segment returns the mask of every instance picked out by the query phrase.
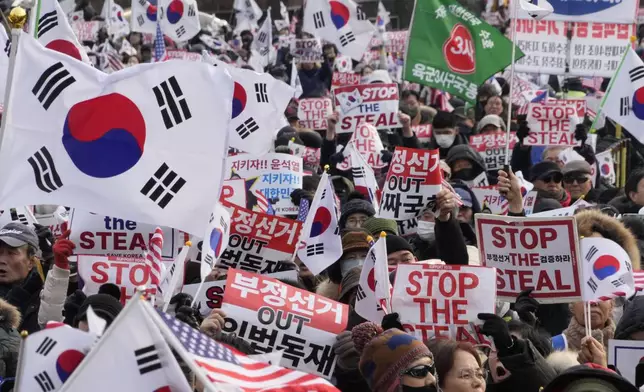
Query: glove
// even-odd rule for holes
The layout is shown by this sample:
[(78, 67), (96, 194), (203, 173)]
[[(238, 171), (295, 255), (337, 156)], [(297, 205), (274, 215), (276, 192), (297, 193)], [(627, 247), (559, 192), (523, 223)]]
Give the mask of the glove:
[(395, 328), (404, 331), (402, 324), (400, 323), (399, 314), (394, 312), (395, 313), (391, 313), (384, 316), (381, 325), (384, 331)]
[(529, 296), (534, 289), (529, 289), (523, 291), (519, 294), (515, 303), (514, 308), (521, 320), (530, 325), (534, 327), (536, 324), (537, 319), (535, 313), (539, 306), (539, 302), (535, 299)]
[(525, 137), (527, 137), (530, 131), (527, 121), (522, 121), (520, 124), (518, 129), (516, 133), (516, 137), (522, 142)]
[(334, 154), (333, 154), (329, 157), (329, 161), (330, 165), (334, 167), (338, 164), (343, 162), (345, 158), (343, 153), (344, 149), (342, 149), (342, 150)]
[(43, 259), (47, 259), (52, 257), (52, 246), (55, 242), (55, 239), (51, 231), (48, 226), (44, 226), (36, 223), (34, 223), (34, 228), (39, 240), (39, 247), (43, 255)]
[(290, 194), (292, 203), (296, 206), (300, 205), (302, 199), (308, 199), (310, 204), (311, 203), (313, 199), (314, 195), (310, 192), (302, 189), (296, 189)]
[(196, 310), (189, 306), (182, 306), (177, 308), (175, 312), (175, 317), (179, 320), (187, 324), (194, 329), (198, 330), (200, 325), (203, 320), (199, 313), (195, 311)]
[(332, 346), (337, 359), (337, 365), (343, 369), (357, 369), (360, 359), (360, 355), (356, 349), (352, 339), (352, 335), (351, 331), (344, 331), (336, 337), (336, 343)]
[(193, 298), (190, 294), (184, 293), (178, 293), (171, 298), (170, 303), (171, 304), (176, 304), (175, 308), (178, 309), (185, 306), (190, 307), (193, 300)]
[(65, 324), (72, 325), (80, 307), (87, 297), (80, 289), (79, 289), (69, 296), (68, 296), (64, 304), (63, 310), (64, 320)]
[(56, 241), (53, 246), (54, 262), (56, 266), (62, 269), (69, 270), (69, 262), (68, 258), (72, 255), (75, 248), (75, 244), (68, 239), (70, 234), (70, 230), (66, 230)]
[(389, 163), (391, 162), (393, 157), (393, 153), (385, 149), (386, 150), (381, 150), (381, 159), (383, 163)]
[(510, 348), (515, 344), (509, 330), (507, 323), (500, 317), (494, 314), (481, 313), (477, 315), (479, 319), (485, 321), (481, 329), (481, 333), (492, 338), (498, 351), (500, 356), (505, 353), (508, 353)]
[(582, 124), (577, 124), (575, 129), (574, 134), (575, 139), (582, 142), (582, 145), (585, 144), (586, 138), (587, 140), (588, 130), (586, 126)]

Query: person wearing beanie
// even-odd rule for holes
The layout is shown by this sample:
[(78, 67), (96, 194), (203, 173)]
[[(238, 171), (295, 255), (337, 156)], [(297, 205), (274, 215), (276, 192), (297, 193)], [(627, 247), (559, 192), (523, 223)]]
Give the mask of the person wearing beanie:
[(638, 213), (644, 206), (644, 168), (640, 168), (631, 172), (628, 177), (624, 189), (624, 194), (613, 199), (609, 203), (618, 209), (619, 212), (623, 214), (628, 213)]
[(60, 322), (64, 321), (63, 310), (67, 296), (70, 274), (69, 257), (74, 253), (75, 245), (69, 238), (71, 231), (67, 230), (55, 241), (52, 248), (54, 256), (54, 265), (47, 275), (41, 295), (41, 301), (38, 313), (38, 324), (42, 329), (50, 321)]
[(486, 167), (483, 157), (469, 145), (458, 145), (451, 148), (447, 156), (446, 161), (451, 170), (451, 180), (460, 180), (468, 182), (472, 181), (477, 178), (480, 174), (486, 171)]
[(386, 240), (387, 251), (388, 265), (396, 265), (404, 263), (413, 263), (417, 261), (417, 259), (413, 253), (413, 249), (411, 245), (407, 240), (402, 237), (395, 235), (387, 235)]
[(123, 308), (122, 303), (113, 296), (109, 294), (95, 294), (87, 297), (79, 309), (74, 321), (73, 327), (74, 327), (87, 332), (89, 329), (87, 322), (87, 312), (89, 307), (91, 306), (95, 314), (106, 321), (106, 328), (110, 326)]
[(505, 130), (505, 123), (503, 119), (499, 115), (493, 114), (488, 114), (480, 120), (477, 125), (476, 129), (479, 134), (492, 134), (506, 131)]
[(391, 219), (382, 218), (373, 216), (367, 219), (362, 227), (364, 229), (370, 233), (374, 237), (381, 235), (379, 234), (384, 231), (388, 235), (398, 235), (398, 226), (395, 220)]
[(440, 156), (441, 160), (446, 158), (450, 149), (454, 146), (466, 144), (468, 143), (465, 137), (460, 134), (456, 124), (457, 120), (455, 116), (451, 113), (443, 111), (438, 111), (435, 116), (432, 122), (433, 131), (428, 145), (428, 149), (439, 149)]
[(353, 328), (352, 337), (356, 351), (360, 353), (359, 370), (372, 392), (378, 392), (437, 391), (436, 382), (434, 360), (431, 352), (421, 340), (396, 328), (389, 329), (383, 332), (375, 323), (363, 323)]
[(348, 199), (341, 207), (341, 213), (339, 221), (339, 225), (340, 229), (354, 229), (363, 227), (363, 226), (367, 219), (375, 215), (376, 212), (372, 203), (364, 199), (364, 196), (358, 192), (351, 192), (348, 197)]

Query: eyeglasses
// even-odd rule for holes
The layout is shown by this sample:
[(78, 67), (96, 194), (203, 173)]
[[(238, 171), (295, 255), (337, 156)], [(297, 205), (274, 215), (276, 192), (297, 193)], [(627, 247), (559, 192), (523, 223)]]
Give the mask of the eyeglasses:
[(435, 367), (432, 363), (432, 365), (418, 365), (411, 368), (404, 372), (405, 375), (408, 375), (414, 378), (423, 378), (427, 377), (428, 374), (435, 374)]
[(560, 173), (555, 173), (542, 178), (542, 180), (544, 183), (548, 183), (552, 182), (559, 183), (562, 181), (563, 177), (564, 176)]
[(579, 185), (586, 183), (589, 179), (589, 178), (582, 176), (578, 177), (564, 177), (563, 181), (567, 184), (572, 184), (576, 181)]
[(487, 378), (487, 371), (483, 369), (479, 368), (480, 369), (473, 369), (469, 368), (471, 369), (461, 369), (459, 373), (458, 378), (470, 381), (471, 380), (475, 378), (479, 379), (480, 380), (486, 380)]
[(367, 218), (368, 217), (363, 217), (357, 218), (353, 217), (348, 219), (347, 218), (347, 223), (354, 225), (359, 225), (361, 226), (366, 222)]

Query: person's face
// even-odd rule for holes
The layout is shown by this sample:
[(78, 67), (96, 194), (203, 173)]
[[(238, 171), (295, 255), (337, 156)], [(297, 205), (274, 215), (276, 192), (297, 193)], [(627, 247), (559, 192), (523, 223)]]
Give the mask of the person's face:
[[(590, 303), (591, 323), (591, 329), (602, 329), (611, 315), (613, 305), (613, 301), (601, 301), (598, 303)], [(572, 308), (572, 313), (576, 320), (580, 325), (585, 326), (584, 307), (586, 302), (574, 302)]]
[(568, 173), (564, 178), (563, 183), (564, 188), (570, 193), (572, 198), (578, 198), (586, 194), (590, 191), (592, 187), (592, 183), (590, 179), (590, 175), (583, 173)]
[(451, 166), (452, 173), (456, 173), (457, 172), (464, 169), (472, 169), (473, 167), (472, 162), (466, 159), (459, 159), (455, 161), (454, 161)]
[(635, 340), (644, 341), (644, 331), (636, 331), (638, 332), (633, 332), (629, 337), (630, 340)]
[(388, 258), (388, 265), (396, 265), (404, 263), (412, 263), (416, 260), (414, 255), (410, 251), (406, 250), (401, 250), (389, 254), (387, 260)]
[(629, 196), (632, 201), (636, 204), (642, 206), (644, 206), (644, 179), (643, 179), (639, 181), (637, 188), (637, 192), (630, 192)]
[(362, 72), (362, 76), (367, 76), (373, 73), (373, 69), (369, 66), (368, 66), (364, 68)]
[(422, 221), (431, 222), (435, 222), (435, 217), (433, 213), (429, 210), (424, 210), (420, 216), (419, 215), (418, 220)]
[(141, 36), (138, 34), (132, 34), (129, 40), (131, 44), (135, 46), (140, 44), (141, 42)]
[(152, 55), (151, 51), (147, 51), (147, 50), (145, 51), (141, 51), (141, 55), (142, 61), (143, 63), (147, 63), (151, 62), (152, 56)]
[(564, 150), (557, 148), (551, 148), (553, 149), (548, 149), (545, 153), (544, 161), (548, 161), (556, 163), (561, 168), (563, 168), (564, 164), (559, 158), (559, 154)]
[(33, 261), (28, 256), (26, 245), (21, 247), (15, 248), (11, 247), (4, 243), (0, 243), (0, 284), (11, 284), (19, 282), (26, 278), (33, 266)]
[(481, 134), (486, 134), (495, 133), (500, 131), (502, 130), (495, 125), (491, 124), (489, 125), (487, 125), (481, 129)]
[(486, 388), (486, 375), (484, 370), (479, 365), (475, 357), (469, 352), (462, 350), (456, 350), (454, 357), (454, 362), (450, 370), (445, 376), (444, 380), (440, 380), (443, 386), (442, 389), (445, 392), (484, 392)]
[(433, 131), (435, 135), (455, 135), (456, 133), (456, 129), (454, 128), (436, 128), (438, 129), (434, 129)]
[(472, 220), (473, 215), (473, 211), (471, 207), (460, 206), (458, 212), (457, 218), (459, 222), (466, 223), (470, 223)]
[(242, 43), (244, 47), (250, 47), (250, 43), (251, 44), (253, 39), (252, 35), (248, 34), (244, 34), (241, 38)]
[(332, 47), (328, 47), (324, 49), (324, 55), (326, 59), (332, 60), (336, 58), (336, 54), (334, 48)]
[(420, 105), (415, 95), (409, 95), (404, 101), (404, 103), (407, 107), (411, 113), (417, 113), (420, 107)]
[(128, 66), (133, 66), (139, 64), (139, 61), (137, 57), (135, 56), (131, 56), (128, 60)]
[[(429, 357), (424, 357), (413, 362), (405, 371), (401, 379), (402, 386), (415, 387), (422, 387), (436, 384), (436, 379), (434, 375), (435, 372), (433, 359)], [(426, 366), (430, 367), (425, 376), (422, 375), (427, 370)]]
[(366, 214), (362, 213), (356, 213), (349, 215), (346, 221), (345, 228), (351, 229), (360, 228), (363, 226), (368, 217)]
[(503, 111), (503, 104), (501, 98), (497, 96), (493, 96), (488, 99), (485, 105), (484, 109), (486, 114), (490, 114), (501, 115)]
[(561, 173), (555, 172), (556, 173), (551, 173), (546, 176), (534, 181), (534, 185), (536, 189), (548, 192), (560, 192), (562, 188), (561, 183), (563, 177)]

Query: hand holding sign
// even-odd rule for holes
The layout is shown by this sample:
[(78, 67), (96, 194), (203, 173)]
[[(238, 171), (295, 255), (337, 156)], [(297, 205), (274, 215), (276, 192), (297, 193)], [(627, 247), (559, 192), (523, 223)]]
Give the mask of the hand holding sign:
[(436, 197), (436, 203), (437, 219), (443, 222), (445, 222), (449, 220), (452, 212), (456, 206), (455, 198), (453, 193), (447, 189), (443, 187), (438, 193)]
[(502, 356), (509, 353), (514, 344), (514, 342), (509, 330), (507, 322), (500, 317), (494, 314), (485, 313), (481, 313), (477, 315), (479, 319), (484, 321), (483, 327), (481, 329), (481, 333), (488, 336), (492, 337), (492, 338), (500, 356)]
[(603, 367), (607, 368), (607, 355), (603, 345), (590, 335), (586, 337), (582, 338), (581, 344), (582, 348), (578, 355), (578, 360), (580, 364), (591, 363), (596, 364)]
[(72, 255), (74, 250), (76, 246), (73, 242), (68, 239), (72, 230), (66, 230), (55, 242), (52, 249), (54, 254), (54, 262), (57, 267), (61, 269), (68, 270), (69, 268), (69, 262), (68, 258)]
[(226, 316), (225, 312), (220, 309), (213, 309), (209, 315), (202, 322), (200, 327), (200, 331), (205, 334), (213, 338), (221, 331), (224, 325)]
[(509, 203), (509, 210), (511, 213), (520, 214), (523, 209), (523, 201), (521, 191), (520, 181), (509, 167), (508, 171), (502, 170), (498, 170), (498, 187), (499, 193), (507, 199)]

